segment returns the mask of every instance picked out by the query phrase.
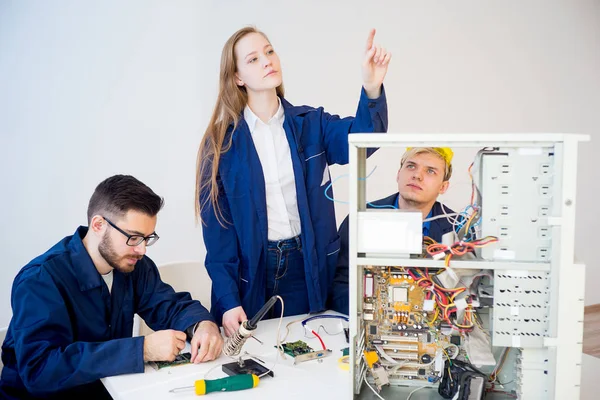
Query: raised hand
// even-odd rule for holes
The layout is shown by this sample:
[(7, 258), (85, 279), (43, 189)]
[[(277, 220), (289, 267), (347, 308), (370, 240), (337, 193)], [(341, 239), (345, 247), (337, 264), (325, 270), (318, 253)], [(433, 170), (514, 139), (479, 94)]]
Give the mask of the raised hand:
[(363, 82), (363, 86), (369, 98), (378, 98), (381, 92), (381, 86), (386, 75), (388, 67), (392, 54), (378, 44), (374, 44), (374, 39), (376, 30), (372, 29), (369, 34), (366, 46), (364, 59), (362, 67)]

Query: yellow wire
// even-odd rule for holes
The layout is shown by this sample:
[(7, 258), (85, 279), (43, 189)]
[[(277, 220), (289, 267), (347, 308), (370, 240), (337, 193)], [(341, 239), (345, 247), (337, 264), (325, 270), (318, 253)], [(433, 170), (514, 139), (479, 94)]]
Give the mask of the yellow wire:
[(415, 283), (419, 284), (420, 282), (425, 281), (430, 282), (434, 287), (443, 291), (445, 291), (458, 292), (455, 294), (459, 294), (466, 290), (466, 288), (465, 287), (457, 288), (444, 288), (438, 285), (430, 279), (426, 278), (427, 277), (422, 277), (415, 281)]
[(439, 307), (436, 307), (436, 311), (434, 315), (434, 317), (432, 321), (432, 325), (436, 321), (439, 315), (439, 311), (440, 311)]
[(459, 328), (464, 329), (468, 329), (473, 328), (474, 325), (472, 323), (470, 326), (462, 325), (455, 323), (454, 325), (458, 327)]
[(452, 360), (451, 359), (449, 355), (446, 350), (442, 347), (441, 348), (442, 350), (445, 354), (448, 360)]
[(465, 231), (465, 235), (468, 235), (470, 226), (471, 223), (473, 218), (475, 217), (476, 213), (473, 213), (470, 217), (467, 222)]

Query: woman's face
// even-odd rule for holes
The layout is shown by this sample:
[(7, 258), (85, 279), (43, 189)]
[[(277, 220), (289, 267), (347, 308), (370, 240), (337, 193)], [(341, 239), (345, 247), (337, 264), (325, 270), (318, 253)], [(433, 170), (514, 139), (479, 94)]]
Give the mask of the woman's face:
[(266, 38), (261, 33), (249, 33), (239, 40), (234, 47), (234, 51), (236, 59), (236, 84), (240, 86), (244, 86), (249, 93), (269, 90), (273, 90), (282, 84), (282, 78), (280, 61), (272, 46)]

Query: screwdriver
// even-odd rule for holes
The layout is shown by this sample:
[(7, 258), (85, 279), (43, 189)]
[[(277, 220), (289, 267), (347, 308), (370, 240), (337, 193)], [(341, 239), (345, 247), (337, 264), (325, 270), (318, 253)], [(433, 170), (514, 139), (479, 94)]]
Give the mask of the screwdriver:
[(254, 374), (243, 374), (212, 380), (198, 380), (194, 382), (194, 386), (181, 387), (172, 389), (168, 392), (175, 393), (186, 390), (194, 389), (196, 395), (204, 395), (211, 392), (228, 391), (234, 391), (248, 389), (256, 387), (259, 382), (258, 376)]

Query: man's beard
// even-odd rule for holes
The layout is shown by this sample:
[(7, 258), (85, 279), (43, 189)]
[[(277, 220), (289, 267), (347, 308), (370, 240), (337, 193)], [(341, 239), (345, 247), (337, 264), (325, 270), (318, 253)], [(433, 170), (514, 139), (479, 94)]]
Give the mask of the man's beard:
[(120, 257), (116, 252), (113, 247), (108, 234), (105, 234), (102, 239), (99, 245), (98, 249), (99, 253), (110, 266), (114, 269), (122, 273), (131, 273), (135, 269), (135, 265), (131, 266), (127, 265), (122, 267), (118, 262), (128, 258), (134, 258), (141, 259), (141, 257), (133, 255), (133, 256)]

